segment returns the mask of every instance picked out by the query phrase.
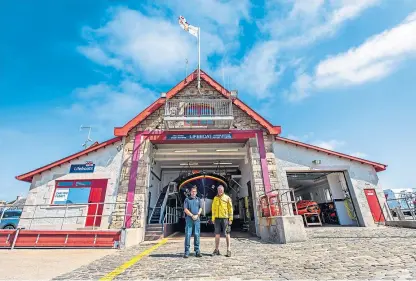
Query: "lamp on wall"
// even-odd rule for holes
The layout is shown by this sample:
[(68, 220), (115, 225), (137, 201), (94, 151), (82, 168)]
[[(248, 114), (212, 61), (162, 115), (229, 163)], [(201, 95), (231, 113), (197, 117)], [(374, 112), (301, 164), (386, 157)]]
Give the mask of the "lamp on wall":
[(230, 93), (231, 98), (235, 98), (233, 99), (237, 98), (238, 94), (238, 91), (236, 90), (231, 90)]
[(312, 163), (316, 165), (319, 164), (321, 164), (321, 160), (313, 160)]

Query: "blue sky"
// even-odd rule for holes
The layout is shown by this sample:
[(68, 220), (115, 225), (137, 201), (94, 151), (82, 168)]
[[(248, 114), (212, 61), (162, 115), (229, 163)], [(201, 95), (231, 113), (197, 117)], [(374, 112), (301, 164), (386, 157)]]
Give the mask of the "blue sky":
[(390, 165), (386, 171), (378, 174), (383, 188), (415, 188), (412, 165), (415, 158), (416, 86), (416, 0), (336, 0), (332, 1), (316, 0), (224, 1), (204, 0), (168, 1), (51, 1), (32, 2), (4, 1), (0, 3), (0, 128), (0, 199), (10, 199), (27, 193), (30, 184), (16, 181), (14, 177), (80, 150), (86, 136), (79, 128), (81, 124), (93, 126), (92, 139), (102, 141), (112, 137), (114, 126), (121, 126), (144, 108), (161, 93), (168, 90), (185, 76), (185, 60), (189, 59), (189, 69), (196, 69), (196, 39), (179, 28), (177, 17), (183, 14), (189, 23), (201, 28), (202, 68), (229, 89), (238, 89), (241, 98), (275, 124), (282, 126), (283, 136)]

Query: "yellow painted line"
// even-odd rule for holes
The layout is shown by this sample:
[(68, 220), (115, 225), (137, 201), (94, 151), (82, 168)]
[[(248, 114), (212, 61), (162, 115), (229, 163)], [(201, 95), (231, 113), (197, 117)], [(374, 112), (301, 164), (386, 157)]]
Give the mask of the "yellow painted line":
[(150, 248), (147, 249), (135, 256), (131, 259), (125, 263), (115, 269), (114, 270), (98, 280), (102, 281), (105, 281), (112, 280), (116, 277), (122, 273), (127, 269), (132, 266), (143, 258), (151, 253), (163, 245), (166, 244), (170, 237), (171, 237), (177, 234), (175, 233), (163, 239), (159, 242)]

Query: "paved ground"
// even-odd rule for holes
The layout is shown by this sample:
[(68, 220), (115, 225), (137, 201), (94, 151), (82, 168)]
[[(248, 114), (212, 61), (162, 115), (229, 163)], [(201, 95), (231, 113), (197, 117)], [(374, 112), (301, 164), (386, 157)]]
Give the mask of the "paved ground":
[[(269, 279), (277, 280), (300, 279), (356, 279), (405, 279), (416, 280), (416, 230), (384, 227), (379, 227), (374, 229), (362, 228), (315, 228), (307, 230), (310, 238), (308, 242), (282, 245), (260, 243), (259, 239), (249, 238), (234, 238), (232, 242), (233, 258), (227, 258), (223, 256), (210, 256), (213, 249), (213, 243), (212, 238), (201, 238), (203, 257), (197, 258), (192, 256), (186, 260), (182, 258), (183, 250), (183, 242), (182, 238), (171, 239), (165, 244), (127, 269), (115, 278), (119, 280), (132, 279)], [(144, 250), (149, 248), (153, 244), (146, 244), (109, 255), (71, 272), (57, 277), (56, 280), (71, 279), (99, 279)], [(188, 278), (184, 278), (184, 274), (188, 274)], [(221, 247), (225, 246), (223, 240)]]
[(0, 252), (0, 280), (49, 280), (54, 277), (74, 270), (93, 261), (112, 254), (118, 250), (88, 249), (78, 249), (56, 250), (47, 249), (41, 250), (30, 250), (20, 249), (10, 250), (2, 249)]

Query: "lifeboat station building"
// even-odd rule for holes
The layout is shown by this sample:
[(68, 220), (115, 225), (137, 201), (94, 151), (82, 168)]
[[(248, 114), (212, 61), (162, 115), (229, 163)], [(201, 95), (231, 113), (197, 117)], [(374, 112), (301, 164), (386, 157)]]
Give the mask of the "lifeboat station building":
[[(389, 216), (383, 191), (378, 185), (377, 173), (386, 170), (385, 165), (281, 137), (281, 127), (273, 125), (239, 99), (237, 91), (229, 91), (204, 72), (199, 73), (201, 88), (197, 88), (199, 71), (195, 71), (122, 126), (114, 128), (114, 138), (91, 146), (77, 153), (16, 177), (20, 181), (30, 182), (30, 188), (18, 228), (27, 231), (57, 234), (65, 232), (67, 244), (69, 233), (95, 233), (94, 244), (97, 239), (97, 233), (116, 233), (115, 240), (123, 240), (119, 235), (127, 237), (136, 243), (165, 236), (176, 231), (183, 231), (183, 201), (192, 186), (198, 186), (198, 196), (205, 202), (202, 221), (205, 231), (212, 231), (210, 220), (210, 202), (220, 184), (225, 187), (225, 191), (232, 199), (234, 216), (233, 233), (247, 232), (269, 242), (286, 243), (307, 240), (305, 228), (336, 225), (344, 226), (371, 227), (384, 222)], [(32, 235), (38, 244), (41, 236)]]

